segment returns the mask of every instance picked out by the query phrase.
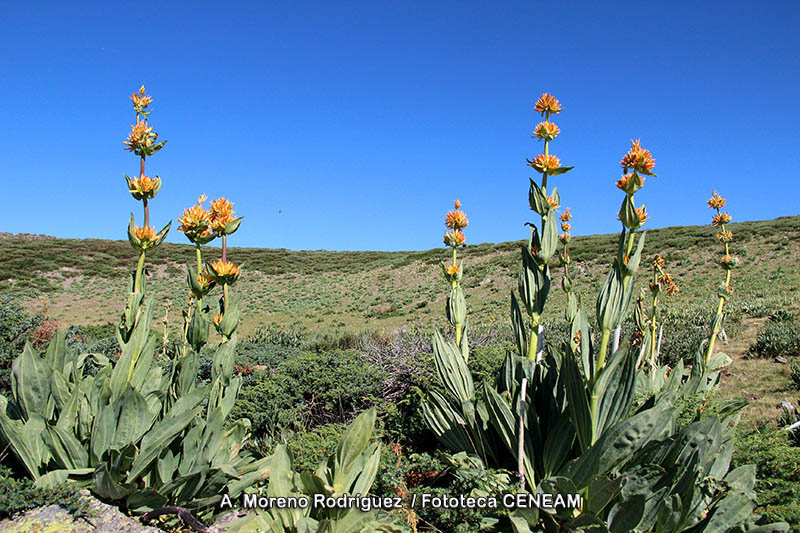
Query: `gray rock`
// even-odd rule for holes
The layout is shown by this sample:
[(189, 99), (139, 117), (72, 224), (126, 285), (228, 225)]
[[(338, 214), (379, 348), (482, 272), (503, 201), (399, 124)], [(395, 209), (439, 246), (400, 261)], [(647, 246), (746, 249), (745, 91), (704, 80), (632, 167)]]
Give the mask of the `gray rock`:
[(75, 518), (65, 509), (57, 505), (51, 505), (30, 510), (12, 519), (7, 519), (0, 522), (0, 532), (7, 533), (28, 533), (32, 532), (43, 533), (163, 533), (160, 529), (145, 526), (136, 520), (123, 514), (115, 507), (101, 502), (84, 491), (83, 495), (88, 501), (89, 515), (87, 519)]

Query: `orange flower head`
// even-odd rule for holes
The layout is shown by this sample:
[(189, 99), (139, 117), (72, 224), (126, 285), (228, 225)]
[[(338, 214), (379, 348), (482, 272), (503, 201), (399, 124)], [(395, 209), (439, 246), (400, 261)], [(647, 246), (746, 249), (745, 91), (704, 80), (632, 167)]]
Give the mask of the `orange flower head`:
[(211, 288), (215, 285), (215, 281), (210, 273), (208, 269), (204, 269), (201, 273), (197, 274), (196, 278), (200, 286), (205, 290), (207, 290)]
[(561, 224), (561, 228), (565, 233), (569, 233), (571, 230), (571, 225), (567, 222), (562, 222)]
[(560, 131), (559, 127), (555, 124), (546, 120), (545, 122), (541, 122), (535, 127), (534, 132), (534, 136), (540, 139), (551, 141), (555, 139), (559, 135)]
[(566, 244), (571, 240), (571, 236), (570, 233), (566, 233), (559, 235), (559, 239), (562, 243)]
[(135, 199), (139, 200), (146, 199), (153, 199), (159, 190), (161, 185), (161, 180), (157, 176), (155, 179), (143, 175), (133, 179), (126, 176), (126, 180), (129, 188), (129, 191)]
[(563, 109), (559, 102), (555, 97), (548, 93), (544, 93), (535, 104), (535, 110), (543, 114), (555, 114), (559, 113)]
[(468, 220), (464, 212), (459, 210), (454, 211), (449, 211), (446, 216), (446, 227), (450, 229), (459, 230), (465, 228), (468, 224)]
[(728, 242), (732, 241), (733, 237), (733, 235), (731, 231), (725, 230), (727, 231), (722, 231), (716, 235), (717, 239), (723, 242)]
[(559, 219), (563, 222), (567, 222), (572, 219), (571, 208), (567, 207), (564, 213), (560, 215)]
[(642, 225), (650, 218), (646, 211), (646, 207), (644, 205), (635, 209), (640, 219), (640, 226)]
[(456, 199), (454, 203), (455, 208), (456, 210), (460, 209), (461, 203), (459, 199)]
[(205, 238), (211, 235), (211, 216), (210, 212), (206, 210), (199, 203), (183, 211), (183, 216), (178, 218), (179, 225), (178, 231), (185, 233), (189, 239), (193, 242), (199, 238)]
[(134, 93), (129, 97), (133, 102), (133, 106), (137, 113), (140, 113), (146, 109), (152, 102), (152, 98), (146, 94), (145, 89), (143, 84), (138, 91)]
[(548, 203), (552, 208), (557, 209), (559, 208), (560, 204), (553, 195), (546, 197)]
[(640, 140), (631, 141), (631, 148), (619, 163), (626, 169), (632, 169), (640, 173), (650, 174), (655, 164), (655, 160), (649, 151), (641, 147)]
[(217, 326), (219, 326), (223, 318), (223, 314), (221, 313), (217, 313), (219, 314), (215, 314), (212, 318), (213, 323)]
[(721, 212), (723, 213), (719, 213), (712, 218), (712, 226), (721, 226), (730, 223), (732, 219), (730, 215), (725, 212)]
[(712, 191), (712, 196), (707, 202), (710, 208), (715, 209), (720, 209), (725, 206), (727, 200), (719, 195), (716, 191)]
[(217, 260), (211, 264), (218, 277), (238, 277), (239, 273), (239, 269), (233, 262), (227, 261)]
[(154, 228), (150, 226), (144, 226), (142, 227), (134, 227), (134, 233), (136, 238), (143, 242), (154, 242), (156, 235)]
[(664, 267), (666, 263), (664, 259), (659, 255), (656, 255), (652, 263), (655, 268)]
[(659, 284), (666, 292), (667, 297), (671, 297), (681, 291), (679, 287), (675, 282), (671, 274), (665, 273), (659, 278)]
[(126, 151), (136, 151), (151, 146), (153, 142), (158, 136), (158, 134), (154, 132), (152, 127), (148, 127), (146, 121), (141, 121), (136, 124), (131, 126), (131, 132), (128, 136), (128, 139), (123, 143), (127, 146)]
[(460, 267), (456, 265), (448, 265), (445, 270), (446, 270), (447, 275), (451, 277), (456, 277), (460, 269)]
[(211, 213), (211, 226), (214, 231), (221, 234), (223, 232), (226, 225), (234, 220), (234, 216), (233, 203), (223, 197), (211, 201), (210, 215)]
[(547, 155), (542, 154), (527, 163), (540, 173), (546, 173), (560, 167), (560, 161), (555, 155)]
[(465, 245), (466, 238), (464, 233), (457, 229), (450, 232), (445, 233), (443, 240), (445, 245), (455, 248), (455, 247)]
[(620, 179), (616, 182), (616, 186), (620, 189), (629, 194), (633, 194), (642, 187), (646, 178), (643, 176), (639, 176), (636, 172), (628, 174), (623, 174)]
[(729, 255), (725, 255), (720, 259), (720, 263), (722, 267), (726, 270), (731, 270), (735, 268), (739, 265), (739, 261), (738, 257), (734, 257)]

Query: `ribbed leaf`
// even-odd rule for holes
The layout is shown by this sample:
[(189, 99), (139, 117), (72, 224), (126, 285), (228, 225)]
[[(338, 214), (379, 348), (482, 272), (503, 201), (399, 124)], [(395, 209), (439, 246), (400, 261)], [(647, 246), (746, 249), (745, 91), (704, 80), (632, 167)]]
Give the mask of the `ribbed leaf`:
[[(44, 452), (44, 445), (40, 436), (44, 426), (43, 420), (39, 417), (33, 422), (24, 423), (20, 420), (10, 418), (7, 413), (9, 409), (8, 402), (4, 396), (0, 394), (0, 434), (8, 444), (25, 467), (32, 478), (38, 479)], [(31, 423), (38, 427), (25, 431), (25, 426)]]
[(112, 500), (119, 500), (124, 498), (134, 490), (134, 487), (119, 483), (113, 479), (105, 463), (101, 463), (95, 470), (93, 480), (93, 491), (102, 497)]
[(559, 471), (569, 457), (576, 435), (575, 430), (568, 417), (563, 416), (558, 418), (555, 424), (547, 434), (545, 443), (543, 447), (543, 456), (544, 476), (549, 477)]
[(64, 468), (70, 470), (81, 468), (85, 468), (89, 466), (89, 459), (86, 447), (75, 436), (71, 430), (62, 429), (57, 426), (52, 426), (48, 424), (43, 435), (44, 439), (56, 461)]
[(65, 339), (65, 332), (60, 328), (58, 328), (48, 345), (45, 357), (51, 368), (59, 372), (63, 373), (65, 369), (66, 353), (67, 349)]
[(604, 432), (593, 446), (581, 455), (576, 462), (568, 465), (565, 470), (565, 475), (573, 480), (579, 489), (585, 488), (594, 477), (605, 474), (624, 460), (630, 457), (643, 446), (649, 442), (663, 437), (671, 431), (672, 419), (672, 404), (668, 401), (661, 401), (657, 405), (615, 425)]
[(200, 411), (202, 407), (200, 403), (208, 389), (205, 387), (196, 389), (188, 395), (178, 400), (168, 413), (166, 417), (153, 426), (142, 439), (140, 452), (135, 459), (127, 478), (128, 482), (135, 480), (156, 458), (186, 427)]
[(561, 370), (566, 390), (567, 403), (567, 409), (578, 439), (581, 449), (586, 451), (592, 444), (592, 421), (589, 403), (583, 377), (580, 373), (574, 358), (570, 353), (566, 353), (562, 359), (562, 365)]
[(458, 347), (453, 342), (445, 342), (437, 330), (434, 334), (434, 341), (433, 346), (435, 363), (440, 381), (454, 398), (461, 402), (470, 402), (474, 400), (474, 388), (471, 374)]
[(101, 406), (93, 424), (91, 437), (90, 450), (94, 458), (93, 464), (101, 462), (104, 456), (109, 449), (117, 426), (118, 412), (119, 405), (114, 403), (109, 403)]
[(593, 394), (599, 394), (599, 406), (597, 417), (593, 422), (596, 428), (596, 435), (600, 435), (605, 429), (613, 425), (626, 415), (632, 403), (636, 373), (634, 354), (624, 347), (615, 353), (605, 367), (600, 372), (594, 385)]
[[(153, 296), (147, 296), (144, 303), (138, 311), (134, 329), (128, 342), (121, 343), (122, 347), (122, 354), (114, 366), (111, 376), (111, 397), (114, 402), (122, 396), (126, 386), (131, 381), (139, 359), (145, 347), (152, 348), (153, 341), (148, 342), (149, 338), (153, 301)], [(149, 370), (149, 364), (147, 364), (147, 370)]]
[(430, 391), (428, 401), (422, 403), (423, 415), (428, 426), (442, 443), (453, 451), (467, 451), (471, 453), (477, 452), (472, 445), (472, 441), (463, 418), (438, 391)]
[(543, 222), (541, 242), (541, 247), (536, 254), (540, 264), (546, 265), (555, 252), (558, 245), (558, 228), (554, 209), (550, 209), (547, 214)]
[(115, 431), (110, 445), (112, 449), (119, 450), (132, 443), (137, 443), (152, 425), (158, 412), (151, 412), (148, 404), (144, 397), (132, 388), (127, 388), (119, 400), (120, 408)]
[(727, 495), (717, 506), (713, 514), (710, 518), (707, 526), (704, 530), (705, 533), (723, 533), (742, 523), (752, 514), (754, 505), (753, 499), (743, 492), (732, 492)]
[(513, 328), (515, 343), (517, 350), (517, 354), (521, 357), (526, 357), (528, 342), (527, 333), (527, 329), (525, 325), (521, 310), (513, 290), (511, 292), (511, 320)]
[(371, 408), (359, 415), (347, 428), (344, 432), (337, 448), (336, 455), (336, 469), (349, 469), (353, 463), (357, 460), (366, 449), (369, 444), (373, 434), (376, 417), (376, 412), (375, 408)]
[(22, 354), (13, 361), (11, 370), (12, 390), (16, 404), (24, 418), (29, 418), (31, 414), (36, 413), (46, 415), (46, 408), (50, 395), (52, 369), (45, 359), (38, 354), (27, 341)]

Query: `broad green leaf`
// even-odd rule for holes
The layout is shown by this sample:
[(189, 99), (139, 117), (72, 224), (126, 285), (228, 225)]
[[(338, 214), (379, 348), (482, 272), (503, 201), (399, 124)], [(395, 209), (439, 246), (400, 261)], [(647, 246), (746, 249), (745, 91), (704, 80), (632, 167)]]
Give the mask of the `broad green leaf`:
[(40, 356), (33, 348), (30, 343), (26, 342), (22, 354), (13, 361), (11, 369), (12, 389), (16, 403), (24, 418), (30, 417), (34, 413), (46, 416), (46, 406), (50, 397), (52, 369), (45, 359)]

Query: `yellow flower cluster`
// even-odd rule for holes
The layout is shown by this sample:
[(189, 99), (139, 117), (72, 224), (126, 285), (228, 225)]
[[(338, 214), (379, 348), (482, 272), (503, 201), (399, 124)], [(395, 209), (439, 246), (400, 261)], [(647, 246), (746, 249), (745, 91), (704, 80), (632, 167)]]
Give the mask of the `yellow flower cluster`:
[(468, 226), (468, 220), (466, 214), (460, 210), (461, 202), (457, 199), (454, 204), (456, 210), (450, 211), (446, 214), (446, 219), (445, 223), (446, 227), (452, 231), (445, 233), (443, 240), (446, 245), (454, 248), (465, 244), (466, 238), (462, 230)]
[(631, 142), (631, 148), (620, 162), (621, 166), (626, 170), (631, 169), (636, 172), (648, 174), (651, 172), (655, 164), (655, 160), (649, 151), (641, 147), (641, 143), (640, 140), (632, 141)]

